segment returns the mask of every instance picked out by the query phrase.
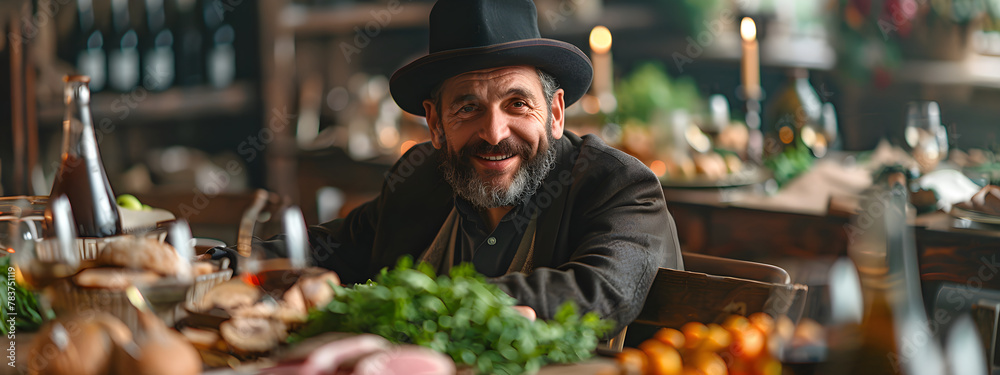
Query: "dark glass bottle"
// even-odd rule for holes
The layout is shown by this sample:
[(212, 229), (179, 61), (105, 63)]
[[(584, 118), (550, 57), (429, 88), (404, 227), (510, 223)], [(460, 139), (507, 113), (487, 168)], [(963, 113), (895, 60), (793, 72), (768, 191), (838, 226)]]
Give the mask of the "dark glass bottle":
[(72, 49), (76, 63), (77, 69), (80, 74), (90, 77), (90, 89), (95, 92), (103, 90), (106, 84), (107, 70), (107, 56), (104, 50), (105, 38), (103, 33), (96, 23), (94, 6), (92, 0), (77, 0), (78, 27), (75, 31), (77, 35)]
[[(770, 105), (766, 114), (766, 126), (763, 130), (765, 137), (765, 157), (773, 156), (788, 149), (805, 148), (815, 156), (817, 152), (815, 142), (816, 134), (823, 132), (821, 123), (823, 103), (819, 95), (810, 83), (808, 70), (801, 68), (796, 68), (789, 71), (789, 80), (786, 86), (778, 94)], [(823, 148), (825, 154), (826, 144), (824, 140)]]
[(145, 0), (146, 10), (146, 32), (144, 36), (142, 61), (143, 71), (142, 83), (145, 88), (152, 91), (161, 91), (170, 87), (173, 83), (175, 75), (174, 34), (168, 27), (167, 23), (166, 8), (163, 0)]
[[(63, 149), (61, 155), (61, 163), (53, 184), (50, 197), (66, 196), (71, 204), (77, 235), (81, 237), (106, 237), (122, 234), (122, 225), (114, 194), (102, 162), (89, 107), (90, 93), (88, 86), (89, 76), (67, 76), (65, 90), (66, 113), (64, 123)], [(51, 235), (53, 217), (51, 209), (46, 207), (44, 224), (47, 235)]]
[(138, 48), (139, 40), (138, 35), (131, 22), (128, 0), (111, 0), (111, 13), (113, 30), (112, 38), (108, 44), (108, 64), (109, 86), (114, 90), (124, 92), (134, 89), (140, 83), (140, 56)]
[(202, 11), (205, 28), (205, 37), (207, 42), (205, 72), (207, 82), (218, 88), (224, 88), (232, 82), (236, 72), (234, 42), (236, 34), (230, 23), (225, 20), (226, 8), (216, 1), (209, 0), (202, 3)]
[[(917, 256), (918, 252), (912, 227), (907, 223), (912, 222), (912, 208), (908, 208), (908, 196), (903, 184), (891, 183), (887, 186), (875, 186), (865, 193), (861, 207), (867, 208), (858, 218), (867, 217), (872, 221), (858, 221), (848, 225), (858, 230), (852, 230), (852, 236), (857, 236), (849, 251), (860, 272), (862, 288), (868, 308), (852, 345), (832, 346), (833, 352), (824, 374), (882, 374), (927, 375), (946, 374), (944, 356), (935, 333), (937, 329), (928, 318), (923, 301)], [(863, 222), (871, 224), (860, 229)]]
[(175, 27), (175, 42), (176, 80), (177, 84), (185, 86), (192, 86), (204, 84), (204, 67), (205, 61), (203, 47), (204, 34), (202, 28), (202, 17), (196, 0), (174, 0), (177, 13), (177, 23)]

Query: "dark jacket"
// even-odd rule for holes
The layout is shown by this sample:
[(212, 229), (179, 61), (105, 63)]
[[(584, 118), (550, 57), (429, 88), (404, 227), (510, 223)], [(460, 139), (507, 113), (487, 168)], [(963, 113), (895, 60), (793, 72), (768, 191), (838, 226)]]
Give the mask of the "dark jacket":
[[(532, 272), (507, 274), (490, 280), (522, 304), (533, 308), (541, 319), (551, 318), (564, 301), (573, 300), (585, 311), (595, 311), (603, 318), (615, 319), (619, 330), (639, 314), (658, 267), (682, 269), (680, 251), (674, 222), (667, 210), (660, 183), (651, 171), (636, 159), (605, 144), (594, 135), (579, 137), (568, 131), (555, 144), (558, 154), (556, 165), (526, 208), (539, 210)], [(380, 195), (350, 212), (349, 216), (309, 228), (309, 234), (314, 264), (334, 270), (344, 283), (359, 283), (374, 277), (382, 267), (392, 267), (401, 256), (410, 255), (416, 260), (435, 237), (454, 205), (453, 191), (439, 172), (440, 152), (426, 142), (411, 148), (388, 172)]]

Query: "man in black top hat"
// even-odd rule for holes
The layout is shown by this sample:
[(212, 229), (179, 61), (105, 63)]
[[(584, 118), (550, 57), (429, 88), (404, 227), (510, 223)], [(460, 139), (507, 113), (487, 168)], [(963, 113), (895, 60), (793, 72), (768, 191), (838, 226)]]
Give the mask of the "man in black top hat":
[[(593, 135), (581, 137), (564, 130), (565, 107), (580, 99), (590, 85), (593, 72), (589, 59), (575, 45), (539, 37), (535, 6), (530, 0), (439, 0), (430, 14), (430, 54), (399, 69), (390, 79), (390, 91), (397, 104), (407, 112), (426, 117), (432, 141), (412, 147), (388, 172), (381, 194), (344, 217), (309, 229), (313, 263), (335, 270), (345, 283), (364, 282), (405, 254), (432, 264), (440, 273), (461, 262), (471, 262), (496, 285), (543, 318), (551, 318), (559, 305), (571, 299), (583, 309), (616, 321), (620, 330), (638, 315), (658, 267), (682, 268), (674, 223), (667, 210), (658, 178), (640, 161), (609, 146)], [(281, 253), (279, 240), (263, 244), (272, 252)]]

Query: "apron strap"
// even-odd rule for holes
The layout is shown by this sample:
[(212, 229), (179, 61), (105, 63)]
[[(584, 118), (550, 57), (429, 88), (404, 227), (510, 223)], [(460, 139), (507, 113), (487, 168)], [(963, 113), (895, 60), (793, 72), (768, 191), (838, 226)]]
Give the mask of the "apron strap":
[[(453, 208), (429, 247), (424, 252), (416, 262), (425, 262), (431, 265), (438, 274), (447, 274), (454, 263), (459, 220), (457, 210)], [(538, 214), (536, 212), (532, 217), (519, 244), (518, 248), (507, 271), (508, 273), (515, 272), (527, 273), (534, 269), (534, 248)]]

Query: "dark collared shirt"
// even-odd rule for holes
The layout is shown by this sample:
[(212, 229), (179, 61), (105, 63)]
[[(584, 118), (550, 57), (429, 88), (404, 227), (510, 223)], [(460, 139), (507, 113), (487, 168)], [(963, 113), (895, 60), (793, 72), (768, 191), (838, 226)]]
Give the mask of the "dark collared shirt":
[(455, 206), (459, 214), (455, 248), (455, 264), (466, 262), (473, 263), (477, 271), (488, 277), (497, 277), (506, 273), (519, 247), (527, 226), (523, 224), (530, 221), (525, 206), (530, 199), (526, 199), (506, 213), (495, 229), (490, 232), (489, 223), (472, 204), (461, 198), (455, 197)]

